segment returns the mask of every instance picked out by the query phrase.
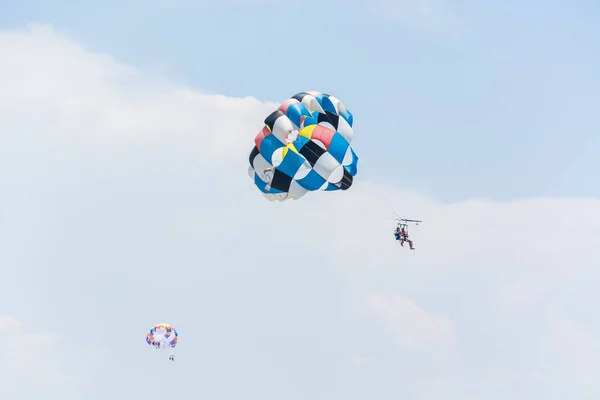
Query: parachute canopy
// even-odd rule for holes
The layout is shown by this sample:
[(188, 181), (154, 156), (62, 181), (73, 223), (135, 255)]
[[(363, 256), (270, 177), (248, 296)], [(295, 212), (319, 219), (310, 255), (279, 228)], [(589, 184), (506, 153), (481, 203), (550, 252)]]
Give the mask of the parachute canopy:
[(146, 340), (148, 344), (153, 346), (158, 349), (163, 348), (175, 348), (178, 342), (178, 334), (176, 330), (170, 324), (156, 324), (147, 334)]
[(299, 93), (284, 102), (264, 120), (265, 125), (255, 138), (255, 145), (249, 156), (249, 174), (257, 187), (269, 201), (282, 201), (290, 199), (299, 199), (309, 191), (327, 191), (346, 190), (351, 187), (354, 177), (357, 173), (358, 158), (350, 145), (354, 135), (353, 126), (353, 116), (340, 100), (328, 94), (312, 91)]

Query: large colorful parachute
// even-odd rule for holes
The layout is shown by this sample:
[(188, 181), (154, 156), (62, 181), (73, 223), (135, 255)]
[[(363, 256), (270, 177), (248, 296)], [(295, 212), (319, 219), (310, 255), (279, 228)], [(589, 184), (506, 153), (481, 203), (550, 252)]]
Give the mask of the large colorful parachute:
[(346, 190), (353, 184), (353, 178), (357, 173), (358, 158), (350, 145), (354, 135), (353, 128), (353, 117), (340, 100), (330, 95), (318, 92), (311, 91), (299, 93), (282, 103), (279, 108), (268, 116), (264, 121), (265, 125), (255, 138), (255, 146), (249, 156), (250, 167), (248, 171), (255, 184), (269, 201), (282, 201), (290, 199), (299, 199), (309, 191), (323, 191)]
[[(176, 330), (171, 325), (162, 323), (154, 326), (147, 334), (146, 341), (149, 345), (153, 346), (157, 349), (162, 350), (169, 349), (173, 349), (177, 346), (178, 340), (178, 334)], [(169, 357), (174, 362), (174, 354), (171, 353)]]

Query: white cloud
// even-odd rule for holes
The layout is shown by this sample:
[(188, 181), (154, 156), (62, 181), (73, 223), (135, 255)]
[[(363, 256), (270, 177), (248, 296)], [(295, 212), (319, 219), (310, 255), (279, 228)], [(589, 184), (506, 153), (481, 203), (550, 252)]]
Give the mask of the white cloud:
[[(0, 33), (0, 75), (0, 240), (4, 244), (0, 264), (7, 267), (0, 282), (0, 302), (10, 315), (48, 327), (67, 345), (62, 357), (69, 360), (70, 381), (47, 353), (57, 342), (56, 336), (36, 340), (22, 332), (3, 343), (6, 357), (16, 352), (3, 385), (25, 396), (31, 386), (16, 378), (77, 388), (85, 399), (124, 399), (163, 395), (181, 398), (223, 398), (300, 399), (326, 397), (395, 399), (404, 395), (414, 399), (551, 398), (553, 394), (568, 389), (584, 398), (599, 394), (594, 382), (600, 326), (595, 322), (600, 238), (600, 202), (594, 199), (531, 199), (509, 202), (474, 200), (450, 204), (358, 178), (350, 192), (309, 194), (301, 201), (276, 204), (265, 201), (246, 175), (247, 155), (265, 116), (276, 106), (252, 98), (240, 99), (206, 95), (190, 88), (173, 85), (101, 55), (89, 53), (47, 27), (35, 27), (28, 31)], [(173, 323), (182, 333), (176, 371), (149, 352), (143, 340), (147, 327), (162, 320)], [(392, 237), (395, 211), (426, 221), (410, 230), (418, 250), (401, 249)], [(15, 332), (15, 320), (5, 320), (4, 333)], [(40, 356), (24, 370), (13, 362), (30, 360)]]
[(47, 332), (35, 334), (24, 331), (20, 322), (10, 316), (0, 315), (0, 397), (13, 399), (24, 394), (37, 395), (44, 394), (45, 398), (56, 398), (57, 393), (64, 395), (63, 389), (68, 380), (66, 373), (58, 363), (57, 352), (59, 338), (55, 334)]
[(431, 315), (409, 299), (396, 296), (389, 297), (380, 295), (372, 295), (367, 300), (367, 304), (370, 310), (383, 320), (387, 330), (391, 332), (395, 341), (402, 350), (409, 350), (434, 351), (453, 345), (455, 334), (455, 330), (451, 320), (447, 317), (442, 315)]
[(248, 132), (260, 126), (265, 115), (275, 104), (264, 103), (252, 98), (241, 99), (204, 95), (188, 88), (171, 85), (116, 62), (109, 56), (89, 53), (62, 37), (55, 35), (52, 29), (46, 26), (34, 26), (29, 35), (18, 32), (0, 34), (0, 45), (10, 57), (4, 57), (1, 63), (0, 85), (3, 89), (3, 95), (0, 99), (4, 128), (29, 138), (34, 132), (44, 132), (44, 136), (87, 146), (76, 150), (91, 151), (91, 143), (99, 147), (108, 144), (114, 152), (114, 146), (123, 147), (126, 155), (142, 143), (163, 146), (181, 156), (185, 154), (203, 166), (240, 159), (240, 155), (247, 151)]
[(570, 381), (570, 390), (583, 397), (588, 393), (594, 393), (598, 391), (598, 382), (597, 378), (600, 374), (600, 338), (592, 333), (589, 328), (559, 310), (551, 310), (545, 334), (542, 339), (539, 346), (540, 368), (541, 372), (556, 382)]

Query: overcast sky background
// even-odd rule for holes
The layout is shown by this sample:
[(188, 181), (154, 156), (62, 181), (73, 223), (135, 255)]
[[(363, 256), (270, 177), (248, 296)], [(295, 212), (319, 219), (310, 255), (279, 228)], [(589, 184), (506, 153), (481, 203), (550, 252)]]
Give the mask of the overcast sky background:
[[(215, 6), (185, 1), (111, 1), (83, 6), (70, 1), (0, 2), (0, 271), (0, 397), (8, 399), (139, 399), (155, 395), (186, 399), (417, 399), (597, 399), (600, 394), (600, 325), (596, 312), (600, 234), (600, 206), (596, 172), (600, 169), (597, 105), (600, 99), (599, 4), (579, 0), (566, 9), (556, 2), (401, 1), (284, 3), (224, 1)], [(246, 173), (248, 154), (265, 118), (281, 101), (302, 90), (320, 90), (337, 95), (354, 114), (359, 172), (351, 191), (335, 193), (312, 193), (295, 202), (271, 203), (263, 198)], [(146, 330), (159, 321), (173, 324), (181, 333), (175, 365), (145, 344)], [(402, 250), (393, 239), (394, 210), (427, 221), (411, 231), (418, 251)]]

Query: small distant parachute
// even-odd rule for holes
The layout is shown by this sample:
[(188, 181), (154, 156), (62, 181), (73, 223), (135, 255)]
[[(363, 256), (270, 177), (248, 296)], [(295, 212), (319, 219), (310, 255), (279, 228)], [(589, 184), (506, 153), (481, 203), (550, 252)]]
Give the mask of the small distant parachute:
[(250, 154), (248, 172), (257, 187), (269, 201), (282, 201), (300, 198), (310, 191), (328, 191), (347, 190), (353, 184), (353, 177), (357, 174), (358, 158), (350, 145), (354, 135), (352, 114), (339, 99), (331, 95), (313, 91), (299, 93), (284, 102), (264, 120), (265, 125), (255, 138), (255, 145)]
[[(147, 334), (146, 341), (149, 345), (154, 346), (158, 350), (174, 349), (177, 345), (178, 341), (178, 332), (169, 324), (160, 323), (154, 326)], [(174, 355), (173, 351), (172, 351), (168, 358), (172, 361), (174, 361)]]

